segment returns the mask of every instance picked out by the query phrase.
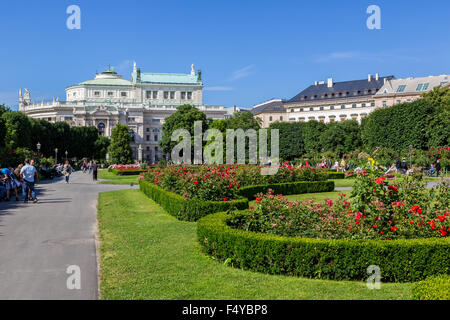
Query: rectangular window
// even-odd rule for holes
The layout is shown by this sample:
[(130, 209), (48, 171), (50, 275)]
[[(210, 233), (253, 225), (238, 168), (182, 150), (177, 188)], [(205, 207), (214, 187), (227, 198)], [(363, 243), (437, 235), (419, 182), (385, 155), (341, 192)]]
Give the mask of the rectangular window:
[(444, 85), (448, 84), (448, 81), (443, 81), (445, 82), (441, 82), (440, 85), (440, 86), (444, 86)]
[(173, 99), (171, 100), (175, 99), (175, 93), (176, 92), (172, 91), (170, 93), (170, 99)]
[(181, 100), (185, 100), (186, 98), (186, 92), (181, 92)]
[(424, 84), (420, 83), (420, 85), (419, 83), (416, 89), (416, 91), (421, 91), (423, 87)]
[(366, 105), (364, 102), (362, 105), (363, 108), (367, 106)]
[(424, 91), (428, 90), (429, 86), (429, 83), (425, 83), (423, 86), (422, 91)]
[(158, 99), (158, 91), (153, 91), (153, 99)]
[(95, 91), (94, 94), (95, 97), (100, 97), (100, 92), (99, 91)]
[(169, 97), (169, 92), (165, 91), (164, 92), (164, 98), (166, 101)]
[(146, 137), (146, 141), (150, 141), (150, 135), (147, 135)]
[(152, 122), (157, 123), (161, 122), (160, 121), (160, 119), (152, 119)]
[(154, 135), (154, 141), (157, 142), (158, 140), (158, 135)]
[(353, 108), (357, 108), (357, 104), (353, 104), (352, 107)]
[(121, 97), (127, 97), (127, 92), (121, 92)]
[(187, 99), (190, 100), (192, 99), (192, 92), (187, 92)]
[(151, 97), (152, 91), (146, 91), (146, 99), (151, 99)]
[(324, 109), (324, 107), (320, 107), (320, 110), (323, 111)]
[(310, 111), (314, 111), (314, 108), (312, 107), (311, 106)]
[(341, 109), (345, 109), (346, 107), (347, 106), (343, 105), (342, 104)]
[(383, 107), (386, 107), (387, 105), (387, 101), (383, 101), (382, 103)]
[(114, 92), (108, 92), (108, 97), (113, 97), (114, 96)]
[(330, 110), (334, 110), (334, 106), (330, 106)]
[(405, 91), (406, 87), (406, 85), (401, 85), (397, 88), (397, 92), (400, 93)]

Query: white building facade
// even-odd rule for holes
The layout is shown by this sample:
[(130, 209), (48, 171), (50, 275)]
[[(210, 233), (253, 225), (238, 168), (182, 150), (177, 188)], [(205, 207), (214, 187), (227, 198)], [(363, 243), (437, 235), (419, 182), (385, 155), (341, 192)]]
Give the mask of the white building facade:
[(202, 103), (203, 97), (202, 93), (203, 87), (200, 70), (196, 73), (193, 64), (190, 74), (144, 73), (134, 64), (130, 82), (110, 68), (105, 72), (96, 75), (95, 79), (82, 82), (76, 85), (66, 88), (66, 102), (55, 99), (51, 102), (31, 103), (30, 93), (26, 88), (24, 95), (20, 89), (19, 96), (19, 110), (32, 118), (43, 119), (52, 122), (66, 122), (72, 126), (94, 126), (98, 128), (100, 134), (110, 138), (113, 128), (119, 123), (127, 125), (133, 138), (131, 145), (135, 159), (153, 164), (165, 156), (157, 145), (162, 136), (162, 126), (166, 118), (176, 112), (176, 108), (184, 104), (189, 104), (204, 112), (208, 118), (217, 119), (223, 119), (227, 117), (227, 110), (222, 106), (207, 106)]

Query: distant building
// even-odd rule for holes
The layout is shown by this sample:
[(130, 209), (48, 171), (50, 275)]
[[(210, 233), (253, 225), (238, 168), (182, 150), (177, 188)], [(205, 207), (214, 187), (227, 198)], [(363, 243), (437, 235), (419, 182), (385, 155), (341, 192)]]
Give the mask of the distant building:
[(261, 121), (262, 128), (269, 128), (270, 124), (277, 121), (282, 122), (287, 121), (286, 112), (284, 105), (284, 100), (278, 99), (274, 99), (255, 105), (251, 111), (255, 117), (260, 118), (262, 122)]
[(376, 108), (387, 107), (402, 103), (415, 101), (420, 98), (422, 94), (427, 92), (438, 86), (450, 85), (449, 84), (450, 75), (441, 75), (439, 76), (432, 76), (416, 78), (394, 79), (387, 80), (386, 82), (376, 95), (374, 96)]
[(202, 103), (202, 94), (203, 86), (200, 70), (196, 74), (193, 64), (190, 74), (150, 73), (142, 73), (135, 63), (130, 81), (124, 79), (111, 68), (104, 72), (96, 75), (95, 79), (82, 82), (66, 89), (66, 102), (55, 99), (51, 102), (32, 103), (29, 90), (25, 89), (25, 93), (19, 92), (19, 110), (33, 118), (47, 120), (51, 122), (66, 122), (72, 126), (95, 126), (101, 135), (110, 137), (113, 129), (118, 123), (128, 125), (133, 142), (131, 144), (135, 159), (152, 163), (165, 156), (159, 148), (158, 143), (162, 136), (162, 128), (165, 118), (173, 114), (178, 106), (185, 104), (191, 104), (206, 114), (208, 118), (217, 119), (224, 119), (227, 115), (227, 110), (222, 106), (207, 106)]
[(359, 122), (375, 109), (375, 101), (374, 97), (386, 83), (394, 78), (393, 76), (385, 77), (381, 77), (377, 74), (374, 76), (369, 74), (367, 79), (340, 82), (336, 82), (331, 78), (326, 82), (317, 82), (301, 92), (293, 98), (284, 103), (284, 107), (286, 110), (286, 121), (295, 122), (307, 122), (313, 120), (326, 123), (349, 120), (355, 120)]

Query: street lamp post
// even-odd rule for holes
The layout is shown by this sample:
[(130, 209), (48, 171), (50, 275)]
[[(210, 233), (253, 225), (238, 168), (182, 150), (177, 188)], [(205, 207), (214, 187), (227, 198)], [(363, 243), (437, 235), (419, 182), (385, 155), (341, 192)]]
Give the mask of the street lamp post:
[(40, 165), (40, 154), (41, 144), (38, 142), (36, 146), (37, 147), (38, 159), (37, 164), (39, 168)]
[(55, 165), (57, 165), (57, 160), (58, 148), (55, 148)]

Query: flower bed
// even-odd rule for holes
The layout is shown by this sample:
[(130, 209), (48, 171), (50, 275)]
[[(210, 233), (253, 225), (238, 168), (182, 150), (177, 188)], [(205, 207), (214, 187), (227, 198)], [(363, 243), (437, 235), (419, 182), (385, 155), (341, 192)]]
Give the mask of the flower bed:
[(240, 189), (247, 186), (262, 185), (267, 185), (292, 182), (307, 181), (325, 181), (327, 177), (325, 173), (320, 170), (305, 168), (280, 167), (276, 175), (265, 175), (261, 174), (263, 168), (256, 166), (204, 166), (200, 167), (190, 166), (173, 166), (158, 170), (152, 168), (146, 176), (146, 180), (159, 186), (166, 190), (173, 192), (184, 197), (189, 200), (194, 199), (209, 201), (227, 201), (241, 198)]
[(135, 175), (137, 176), (143, 173), (145, 173), (149, 170), (136, 169), (126, 170), (113, 169), (110, 169), (110, 173), (111, 172), (116, 175), (121, 176)]
[(218, 213), (206, 216), (198, 221), (197, 233), (199, 241), (205, 252), (222, 262), (227, 261), (234, 266), (247, 270), (272, 274), (280, 274), (324, 279), (343, 280), (364, 280), (368, 278), (367, 268), (372, 265), (378, 266), (381, 270), (382, 282), (406, 282), (422, 280), (431, 275), (444, 274), (450, 274), (450, 238), (437, 238), (387, 241), (379, 240), (355, 240), (345, 239), (337, 240), (304, 238), (298, 237), (287, 237), (242, 230), (231, 227), (233, 220), (245, 217), (248, 212), (233, 216), (223, 213)]
[(268, 194), (258, 194), (257, 204), (248, 211), (217, 214), (200, 220), (198, 224), (198, 238), (206, 252), (221, 260), (225, 259), (242, 268), (269, 273), (295, 275), (341, 280), (346, 279), (367, 279), (367, 266), (374, 265), (380, 267), (384, 281), (417, 281), (434, 274), (450, 274), (450, 220), (448, 184), (444, 182), (431, 190), (427, 190), (423, 181), (418, 177), (406, 177), (396, 185), (390, 185), (372, 159), (370, 165), (357, 174), (351, 197), (341, 194), (338, 201), (326, 200), (322, 203), (317, 204), (312, 201), (292, 202), (270, 190)]

